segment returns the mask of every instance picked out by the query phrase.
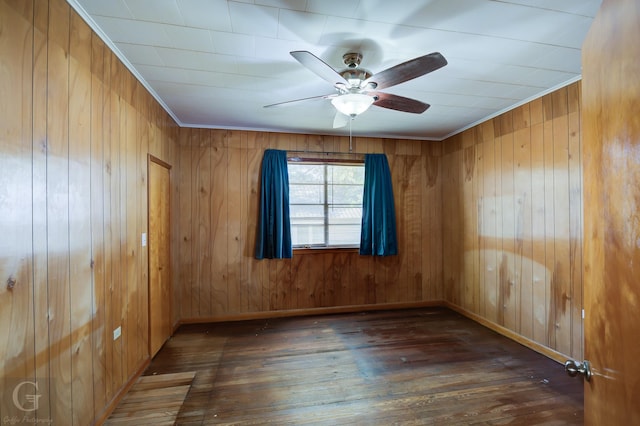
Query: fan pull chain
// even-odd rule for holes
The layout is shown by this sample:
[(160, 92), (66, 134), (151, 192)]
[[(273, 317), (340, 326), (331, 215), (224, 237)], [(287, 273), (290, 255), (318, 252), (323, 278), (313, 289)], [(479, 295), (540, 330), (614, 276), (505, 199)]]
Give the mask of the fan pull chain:
[(349, 153), (352, 153), (352, 124), (354, 117), (350, 117), (349, 124)]

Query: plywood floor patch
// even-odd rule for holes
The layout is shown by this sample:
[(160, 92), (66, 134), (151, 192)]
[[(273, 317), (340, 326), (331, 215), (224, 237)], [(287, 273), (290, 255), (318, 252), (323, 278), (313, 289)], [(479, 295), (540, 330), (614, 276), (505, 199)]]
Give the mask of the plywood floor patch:
[(196, 372), (184, 372), (158, 375), (141, 376), (105, 423), (105, 425), (173, 425), (192, 383)]

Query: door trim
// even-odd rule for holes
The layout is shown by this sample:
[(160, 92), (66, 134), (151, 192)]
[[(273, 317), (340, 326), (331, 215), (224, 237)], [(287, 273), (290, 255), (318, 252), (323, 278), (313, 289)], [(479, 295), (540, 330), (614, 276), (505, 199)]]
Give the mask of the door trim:
[[(149, 162), (153, 162), (166, 168), (170, 170), (172, 169), (172, 166), (168, 163), (156, 157), (151, 154), (148, 154), (148, 160)], [(149, 184), (149, 181), (146, 182)]]
[[(150, 250), (151, 246), (150, 235), (150, 225), (151, 187), (150, 176), (151, 162), (167, 169), (169, 173), (169, 182), (171, 181), (171, 173), (172, 165), (153, 155), (148, 152), (147, 159), (147, 233), (147, 299), (147, 305), (148, 311), (147, 315), (148, 321), (147, 340), (149, 357), (154, 357), (152, 345), (151, 332), (152, 325), (151, 322), (151, 271)], [(169, 313), (171, 324), (171, 334), (175, 331), (176, 327), (173, 323), (173, 295), (171, 293), (171, 301), (169, 304)], [(172, 215), (171, 200), (171, 184), (169, 183), (169, 226), (171, 228)], [(171, 292), (173, 293), (173, 282), (171, 284)]]

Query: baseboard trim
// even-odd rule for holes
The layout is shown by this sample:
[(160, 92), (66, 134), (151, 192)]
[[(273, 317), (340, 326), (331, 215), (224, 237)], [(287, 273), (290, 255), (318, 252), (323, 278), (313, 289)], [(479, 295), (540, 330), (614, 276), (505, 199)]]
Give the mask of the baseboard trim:
[(354, 313), (370, 311), (376, 311), (400, 309), (406, 309), (426, 307), (436, 307), (447, 306), (443, 300), (436, 300), (435, 301), (409, 302), (359, 305), (355, 305), (301, 309), (265, 311), (237, 314), (227, 314), (198, 318), (188, 318), (180, 320), (180, 324), (194, 324), (224, 322), (242, 321), (260, 319), (268, 319), (286, 317), (303, 316), (345, 313)]
[(150, 364), (152, 358), (147, 358), (140, 366), (138, 369), (123, 386), (122, 386), (103, 410), (101, 414), (97, 416), (96, 425), (103, 425), (104, 423), (109, 417), (113, 412), (119, 403), (123, 398)]
[(563, 365), (570, 357), (523, 336), (505, 327), (488, 320), (455, 304), (445, 301), (443, 305), (458, 313), (506, 337), (555, 361)]

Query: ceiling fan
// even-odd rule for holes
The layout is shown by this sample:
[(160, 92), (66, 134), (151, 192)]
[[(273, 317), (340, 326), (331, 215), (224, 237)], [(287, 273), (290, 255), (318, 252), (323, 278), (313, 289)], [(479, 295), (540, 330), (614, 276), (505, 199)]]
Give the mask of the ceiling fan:
[(307, 51), (291, 51), (291, 55), (304, 66), (334, 86), (337, 93), (317, 96), (266, 105), (265, 108), (318, 99), (329, 99), (338, 112), (334, 120), (334, 128), (346, 125), (349, 118), (354, 118), (365, 111), (372, 105), (404, 112), (419, 114), (427, 110), (430, 105), (414, 99), (378, 91), (416, 78), (436, 70), (447, 65), (447, 61), (439, 52), (435, 52), (409, 60), (374, 74), (367, 70), (359, 67), (363, 56), (359, 53), (350, 52), (343, 55), (343, 61), (346, 68), (340, 71), (334, 69), (319, 58)]

